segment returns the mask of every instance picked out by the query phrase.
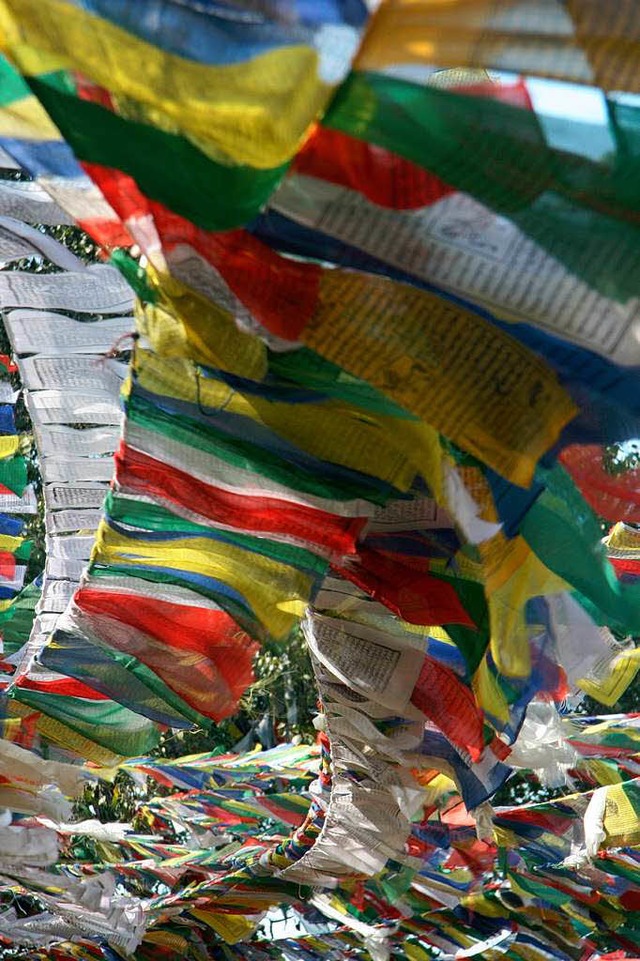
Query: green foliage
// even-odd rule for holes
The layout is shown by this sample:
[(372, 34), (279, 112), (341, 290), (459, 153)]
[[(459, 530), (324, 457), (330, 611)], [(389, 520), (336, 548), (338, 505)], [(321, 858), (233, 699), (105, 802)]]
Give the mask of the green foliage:
[(20, 169), (4, 168), (0, 168), (0, 180), (15, 182), (23, 182), (32, 180), (32, 178), (24, 171)]
[(315, 738), (315, 730), (310, 722), (317, 712), (317, 693), (311, 664), (305, 640), (301, 632), (296, 630), (291, 636), (286, 646), (265, 643), (255, 661), (256, 683), (250, 687), (241, 703), (241, 709), (246, 717), (257, 719), (266, 716), (270, 717), (278, 740), (288, 739), (297, 736), (307, 743), (311, 743)]
[(605, 448), (604, 466), (607, 471), (615, 476), (640, 467), (640, 439), (622, 443), (610, 445)]
[(134, 817), (137, 806), (141, 798), (141, 794), (132, 778), (125, 771), (118, 771), (112, 783), (98, 781), (94, 784), (85, 785), (82, 796), (74, 803), (74, 817), (80, 820), (89, 819), (96, 819), (104, 823), (111, 821), (119, 821), (128, 822)]

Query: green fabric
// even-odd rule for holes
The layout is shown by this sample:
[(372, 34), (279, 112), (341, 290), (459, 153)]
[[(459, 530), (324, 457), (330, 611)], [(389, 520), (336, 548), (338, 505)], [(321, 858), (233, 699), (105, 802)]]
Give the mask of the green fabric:
[(220, 529), (191, 522), (184, 519), (159, 505), (118, 497), (111, 492), (107, 496), (104, 509), (108, 519), (116, 523), (138, 528), (135, 533), (144, 542), (144, 531), (164, 532), (169, 535), (178, 533), (185, 536), (190, 535), (215, 539), (267, 557), (273, 560), (323, 577), (328, 567), (327, 562), (309, 551), (297, 546), (279, 542), (266, 538)]
[(110, 261), (121, 273), (138, 298), (149, 303), (155, 303), (158, 298), (158, 294), (147, 281), (146, 273), (136, 260), (124, 248), (116, 248), (111, 252)]
[(0, 484), (17, 495), (21, 497), (27, 484), (27, 468), (26, 459), (21, 455), (17, 455), (0, 461)]
[(494, 100), (421, 85), (375, 73), (353, 72), (339, 89), (323, 121), (324, 125), (386, 148), (442, 176), (446, 182), (477, 197), (490, 206), (511, 212), (520, 210), (549, 186), (553, 178), (553, 159), (535, 114)]
[(264, 204), (287, 169), (287, 165), (267, 170), (259, 170), (245, 166), (227, 166), (212, 160), (185, 138), (118, 116), (100, 105), (79, 99), (43, 77), (29, 79), (30, 86), (80, 160), (118, 169), (133, 177), (144, 194), (205, 229), (220, 231), (240, 226), (253, 218)]
[(17, 73), (4, 57), (0, 54), (0, 107), (6, 106), (18, 100), (23, 99), (30, 95), (29, 87), (22, 77)]
[[(99, 685), (107, 692), (118, 690), (118, 703), (130, 702), (131, 706), (143, 706), (147, 711), (154, 710), (169, 718), (173, 716), (173, 725), (184, 726), (185, 719), (200, 726), (208, 726), (212, 723), (191, 707), (149, 668), (132, 655), (123, 653), (111, 648), (95, 645), (99, 657), (91, 660), (92, 643), (84, 638), (61, 631), (55, 631), (51, 643), (44, 647), (40, 657), (42, 664), (60, 673), (77, 679), (92, 687)], [(107, 665), (101, 661), (102, 657), (109, 660)]]
[(302, 348), (295, 351), (283, 353), (270, 353), (269, 358), (269, 372), (300, 385), (307, 389), (313, 389), (331, 397), (376, 413), (406, 419), (415, 420), (419, 419), (364, 381), (354, 376), (307, 348)]
[(35, 607), (41, 595), (41, 588), (33, 582), (24, 588), (13, 600), (10, 606), (0, 613), (0, 631), (2, 636), (4, 656), (9, 656), (14, 653), (28, 641), (35, 616)]
[(173, 572), (169, 573), (165, 570), (149, 567), (145, 569), (111, 564), (107, 567), (93, 564), (88, 568), (92, 577), (129, 577), (143, 580), (160, 585), (165, 584), (181, 587), (214, 601), (221, 609), (225, 611), (249, 634), (258, 640), (265, 640), (265, 633), (260, 623), (253, 613), (247, 606), (228, 596), (185, 577), (180, 577), (179, 572)]
[(536, 475), (546, 487), (524, 516), (521, 526), (521, 534), (542, 563), (573, 586), (579, 599), (582, 594), (593, 607), (590, 611), (599, 623), (607, 623), (625, 633), (640, 634), (640, 583), (624, 584), (618, 581), (601, 542), (602, 533), (598, 519), (577, 489), (567, 472), (558, 464), (548, 471), (538, 467)]
[(15, 700), (63, 724), (71, 730), (117, 754), (130, 757), (146, 754), (157, 745), (160, 735), (159, 729), (152, 721), (141, 721), (140, 716), (112, 701), (100, 701), (86, 700), (61, 694), (51, 694), (20, 688), (14, 691)]
[(509, 872), (513, 877), (514, 882), (521, 888), (532, 896), (544, 899), (547, 902), (554, 905), (561, 906), (572, 900), (572, 894), (560, 891), (550, 885), (538, 882), (520, 872)]
[[(469, 675), (473, 675), (478, 668), (482, 660), (489, 643), (489, 635), (488, 626), (483, 617), (480, 622), (482, 626), (476, 631), (462, 625), (447, 624), (446, 632), (464, 657)], [(451, 581), (463, 605), (466, 610), (466, 593), (460, 590), (460, 583)], [(439, 576), (433, 573), (434, 578)], [(475, 615), (470, 611), (472, 617)]]
[(295, 465), (284, 462), (280, 456), (243, 440), (238, 436), (230, 436), (198, 421), (193, 421), (184, 416), (179, 419), (174, 415), (163, 411), (158, 405), (147, 402), (134, 389), (127, 404), (127, 414), (130, 422), (202, 451), (216, 456), (230, 464), (262, 475), (287, 487), (318, 496), (338, 500), (348, 500), (354, 498), (365, 498), (373, 503), (383, 505), (388, 501), (388, 494), (372, 484), (368, 484), (364, 474), (361, 484), (347, 480), (327, 480), (320, 476), (298, 469)]
[(30, 540), (25, 540), (16, 550), (14, 553), (16, 560), (28, 561), (31, 555), (32, 549), (33, 551), (34, 542)]
[[(640, 183), (637, 158), (640, 151), (640, 110), (609, 102), (609, 133), (617, 148), (612, 155), (600, 161), (550, 147), (535, 112), (489, 98), (461, 94), (448, 89), (419, 85), (377, 73), (354, 72), (339, 89), (323, 121), (324, 125), (386, 148), (435, 173), (447, 183), (470, 194), (499, 213), (505, 214), (521, 229), (582, 278), (605, 295), (623, 300), (637, 293), (637, 271), (640, 266), (640, 231), (632, 223), (634, 214), (640, 213)], [(577, 120), (581, 141), (588, 137), (589, 125)], [(608, 256), (597, 256), (602, 245), (608, 245)]]

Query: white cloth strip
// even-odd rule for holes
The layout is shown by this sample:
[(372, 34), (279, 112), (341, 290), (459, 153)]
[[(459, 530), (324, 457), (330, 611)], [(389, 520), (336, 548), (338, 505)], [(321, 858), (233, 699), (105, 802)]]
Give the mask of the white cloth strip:
[(113, 472), (113, 460), (108, 457), (99, 458), (77, 457), (48, 457), (40, 458), (40, 466), (43, 482), (107, 481), (111, 479)]
[(101, 389), (108, 390), (116, 395), (127, 372), (127, 366), (97, 354), (93, 355), (72, 354), (68, 356), (47, 356), (41, 354), (20, 360), (20, 371), (24, 387), (30, 390), (61, 389)]
[(64, 315), (45, 311), (26, 309), (16, 309), (9, 312), (5, 318), (6, 328), (15, 354), (62, 354), (66, 355), (75, 353), (88, 354), (105, 353), (112, 349), (119, 339), (131, 333), (133, 329), (133, 320), (129, 317), (115, 317), (100, 321), (78, 321)]
[(79, 271), (49, 274), (38, 274), (20, 271), (0, 273), (0, 304), (1, 308), (16, 307), (43, 309), (65, 309), (85, 313), (99, 313), (120, 314), (132, 310), (134, 301), (133, 292), (119, 272), (113, 267), (106, 265), (92, 265)]

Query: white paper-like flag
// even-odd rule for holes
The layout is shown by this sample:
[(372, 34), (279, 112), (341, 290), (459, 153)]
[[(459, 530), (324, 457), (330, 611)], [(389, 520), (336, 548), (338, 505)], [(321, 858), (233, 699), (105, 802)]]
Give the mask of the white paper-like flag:
[(46, 548), (47, 556), (55, 557), (64, 560), (88, 560), (94, 543), (94, 535), (71, 535), (65, 535), (47, 536), (46, 541)]
[[(98, 321), (78, 321), (64, 315), (45, 311), (25, 309), (16, 309), (9, 312), (4, 319), (14, 352), (18, 354), (96, 354), (110, 351), (119, 339), (132, 332), (134, 324), (131, 317), (116, 317)], [(0, 278), (7, 275), (0, 273)]]
[(69, 509), (65, 510), (47, 511), (45, 517), (46, 534), (54, 534), (71, 533), (79, 531), (96, 531), (102, 517), (102, 511), (98, 509), (92, 510), (79, 510)]
[(53, 556), (47, 559), (46, 575), (53, 579), (71, 580), (77, 582), (79, 582), (87, 562), (81, 559), (64, 559)]
[(73, 225), (74, 221), (50, 196), (39, 184), (33, 181), (1, 181), (0, 186), (0, 215), (12, 217), (25, 222), (52, 225)]
[(26, 396), (27, 407), (34, 423), (47, 424), (71, 424), (76, 423), (118, 425), (121, 419), (121, 412), (117, 398), (105, 391), (76, 391), (47, 390), (35, 392), (28, 392)]
[(68, 484), (55, 483), (44, 485), (44, 498), (47, 511), (52, 511), (66, 509), (100, 509), (109, 488), (108, 484), (102, 483)]
[(47, 614), (59, 614), (63, 612), (71, 600), (76, 589), (76, 585), (74, 582), (61, 580), (51, 580), (45, 577), (42, 593), (36, 609), (38, 613)]
[[(294, 174), (286, 178), (269, 202), (272, 208), (299, 223), (336, 238), (437, 287), (489, 309), (502, 319), (532, 324), (600, 353), (620, 364), (640, 364), (640, 300), (636, 297), (620, 303), (587, 284), (511, 222), (462, 192), (455, 192), (421, 209), (405, 211), (391, 210), (372, 203), (355, 191), (308, 175)], [(610, 258), (629, 263), (630, 273), (638, 263), (637, 247), (623, 246), (617, 233), (608, 243), (596, 233), (580, 253), (584, 264), (596, 265)]]
[(14, 159), (12, 155), (3, 148), (0, 147), (0, 168), (8, 170), (20, 170), (21, 168), (19, 163)]
[(12, 217), (0, 216), (0, 260), (6, 263), (27, 256), (37, 256), (45, 258), (65, 270), (80, 271), (85, 270), (85, 264), (66, 247), (48, 235)]
[(28, 485), (25, 489), (21, 497), (14, 494), (0, 494), (0, 512), (12, 514), (35, 514), (38, 512), (37, 499), (32, 485)]
[(114, 453), (118, 446), (120, 433), (118, 427), (107, 425), (92, 428), (78, 429), (64, 425), (41, 425), (35, 429), (36, 442), (41, 458), (52, 457), (74, 458), (110, 454)]
[(63, 457), (41, 457), (40, 464), (42, 477), (45, 482), (109, 481), (113, 474), (113, 462), (111, 458)]
[(0, 273), (0, 307), (26, 307), (38, 309), (64, 309), (85, 313), (98, 313), (121, 314), (132, 310), (134, 301), (133, 292), (119, 272), (109, 265), (92, 265), (79, 271), (49, 274), (38, 274), (20, 271)]
[(25, 358), (20, 362), (20, 370), (23, 384), (29, 390), (57, 389), (105, 389), (117, 394), (123, 380), (127, 373), (127, 365), (96, 355), (72, 354), (68, 356), (59, 355), (49, 356), (41, 354), (36, 356)]

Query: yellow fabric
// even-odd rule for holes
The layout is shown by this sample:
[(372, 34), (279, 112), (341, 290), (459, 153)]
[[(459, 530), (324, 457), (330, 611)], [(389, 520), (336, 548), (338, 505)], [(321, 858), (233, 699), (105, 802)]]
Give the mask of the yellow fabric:
[(37, 141), (62, 140), (57, 128), (51, 121), (35, 97), (30, 96), (3, 106), (0, 110), (0, 137), (19, 140), (23, 139)]
[(411, 961), (430, 961), (432, 955), (427, 950), (417, 943), (412, 943), (408, 942), (403, 947), (403, 954)]
[(583, 764), (586, 769), (595, 782), (600, 786), (609, 785), (620, 783), (623, 779), (619, 769), (614, 762), (609, 762), (598, 759), (587, 759)]
[[(483, 65), (494, 66), (508, 44), (527, 44), (527, 38), (512, 31), (491, 30), (491, 21), (495, 16), (495, 4), (494, 0), (396, 0), (389, 0), (381, 5), (373, 19), (355, 63), (359, 70), (378, 70), (393, 64), (419, 63), (433, 64), (442, 67), (475, 67)], [(507, 17), (508, 10), (520, 5), (519, 0), (501, 0)]]
[(215, 931), (226, 944), (234, 944), (244, 940), (253, 932), (256, 926), (256, 921), (242, 915), (234, 914), (223, 914), (214, 911), (192, 907), (189, 911), (196, 919), (203, 922)]
[(597, 681), (587, 678), (579, 680), (578, 685), (584, 692), (605, 706), (613, 707), (631, 684), (640, 669), (640, 648), (624, 651), (616, 658), (611, 666), (610, 671), (603, 679)]
[(21, 438), (17, 435), (10, 435), (6, 436), (0, 436), (0, 460), (5, 459), (17, 453), (21, 445)]
[(412, 770), (412, 774), (416, 782), (422, 788), (424, 805), (428, 806), (441, 803), (442, 799), (457, 793), (457, 789), (455, 781), (447, 775), (428, 768), (423, 770), (417, 769)]
[(603, 824), (606, 836), (604, 843), (604, 847), (613, 847), (632, 846), (640, 844), (640, 819), (627, 794), (629, 788), (626, 784), (611, 785), (607, 790)]
[(25, 538), (18, 536), (4, 535), (0, 535), (0, 551), (14, 552), (18, 550), (25, 540)]
[(98, 529), (92, 556), (92, 563), (123, 566), (149, 565), (159, 569), (183, 571), (221, 580), (237, 591), (245, 598), (257, 617), (275, 637), (282, 638), (294, 627), (297, 613), (286, 610), (288, 601), (308, 603), (313, 579), (291, 567), (252, 552), (249, 565), (247, 552), (233, 545), (199, 537), (144, 543), (126, 538), (110, 528), (103, 519)]
[(90, 740), (56, 720), (23, 704), (14, 698), (9, 701), (7, 710), (13, 715), (22, 718), (38, 714), (37, 726), (38, 732), (44, 737), (63, 748), (74, 752), (101, 767), (110, 767), (120, 764), (125, 758)]
[(599, 86), (606, 90), (624, 90), (636, 92), (640, 89), (640, 67), (634, 45), (627, 36), (627, 26), (635, 15), (636, 0), (618, 0), (614, 3), (586, 3), (582, 0), (551, 0), (539, 6), (535, 23), (535, 5), (522, 4), (521, 0), (500, 0), (500, 19), (496, 17), (496, 0), (388, 0), (379, 7), (354, 65), (359, 69), (376, 71), (395, 64), (430, 64), (446, 68), (513, 69), (513, 64), (527, 64), (529, 75), (556, 78), (560, 80)]
[(439, 574), (450, 577), (452, 570), (455, 570), (455, 576), (465, 580), (469, 580), (479, 583), (484, 583), (482, 565), (462, 551), (458, 551), (455, 555), (453, 561), (447, 558), (443, 559), (435, 558), (430, 560), (430, 569), (435, 575)]
[(506, 699), (490, 669), (485, 656), (482, 660), (473, 678), (472, 687), (477, 701), (481, 708), (489, 714), (504, 722), (509, 721), (509, 705)]
[(539, 458), (552, 446), (565, 424), (574, 417), (577, 409), (551, 369), (524, 346), (471, 311), (422, 290), (384, 278), (337, 269), (323, 272), (318, 308), (300, 338), (311, 349), (376, 387), (429, 425), (515, 483), (529, 485)]
[(533, 597), (563, 592), (571, 588), (568, 584), (552, 572), (529, 550), (527, 557), (505, 584), (489, 596), (490, 648), (493, 659), (499, 671), (511, 677), (524, 677), (530, 673), (530, 655), (529, 636), (531, 628), (526, 624), (525, 613), (526, 602)]
[(408, 435), (415, 434), (415, 444), (409, 450), (409, 456), (413, 458), (416, 468), (426, 481), (433, 497), (440, 506), (447, 506), (444, 500), (443, 477), (445, 458), (438, 431), (423, 422), (407, 422), (406, 429)]
[(608, 553), (614, 557), (618, 556), (630, 558), (636, 557), (640, 558), (640, 531), (627, 525), (623, 522), (618, 522), (612, 528), (604, 541)]
[(146, 931), (143, 939), (143, 943), (159, 944), (172, 950), (178, 953), (179, 956), (186, 956), (189, 947), (186, 939), (179, 935), (173, 932), (161, 929), (157, 930), (151, 929)]
[(17, 718), (7, 718), (0, 721), (0, 737), (5, 740), (16, 741), (20, 736), (22, 732), (22, 726), (21, 719)]
[(499, 902), (490, 899), (481, 891), (475, 891), (468, 895), (463, 895), (460, 899), (461, 905), (465, 908), (484, 917), (504, 917), (504, 909)]
[(229, 371), (254, 380), (261, 380), (267, 372), (266, 348), (259, 339), (240, 331), (230, 313), (170, 275), (153, 274), (162, 301), (157, 305), (148, 305), (138, 312), (138, 321), (157, 351), (167, 357), (188, 357), (196, 362)]
[[(181, 130), (177, 122), (158, 109), (150, 108), (129, 97), (112, 95), (112, 104), (115, 113), (125, 119), (153, 126), (168, 133), (180, 136)], [(190, 134), (188, 138), (201, 152), (219, 164), (233, 167), (237, 165), (223, 150), (209, 140)]]
[[(509, 947), (509, 953), (515, 957), (521, 958), (525, 961), (549, 961), (549, 953), (543, 950), (539, 950), (531, 945), (518, 943)], [(504, 914), (504, 908), (501, 913)]]
[(141, 386), (155, 393), (245, 416), (267, 426), (280, 436), (315, 457), (357, 470), (392, 484), (401, 490), (408, 490), (416, 475), (416, 466), (409, 460), (415, 460), (415, 445), (419, 432), (412, 422), (371, 414), (364, 415), (360, 409), (343, 403), (330, 401), (304, 406), (304, 417), (295, 405), (270, 401), (254, 396), (244, 396), (217, 380), (198, 376), (191, 363), (178, 359), (165, 360), (140, 349), (137, 353), (138, 381)]
[(444, 935), (448, 935), (454, 942), (459, 944), (463, 948), (469, 948), (475, 943), (475, 939), (466, 934), (457, 926), (449, 925), (445, 923), (440, 923), (439, 928)]
[(237, 163), (268, 169), (286, 162), (295, 154), (309, 127), (326, 104), (332, 88), (318, 78), (318, 53), (308, 45), (289, 46), (266, 52), (243, 63), (219, 66), (202, 64), (159, 49), (103, 19), (60, 0), (3, 0), (4, 9), (2, 45), (24, 70), (28, 62), (20, 57), (25, 44), (40, 51), (58, 56), (67, 68), (75, 69), (117, 95), (134, 98), (150, 110), (156, 110), (173, 120), (184, 133), (216, 146)]
[[(490, 620), (490, 651), (498, 670), (508, 676), (523, 677), (530, 672), (529, 628), (525, 618), (526, 601), (536, 596), (557, 593), (570, 589), (567, 583), (548, 569), (537, 557), (522, 537), (508, 538), (499, 530), (493, 537), (477, 546), (482, 563)], [(488, 521), (497, 521), (497, 514), (488, 482), (480, 470), (473, 467), (460, 467), (459, 472), (467, 489), (479, 508), (481, 517)], [(488, 698), (487, 705), (494, 699), (494, 707), (504, 709), (501, 700), (496, 700), (488, 673), (483, 669), (474, 680), (478, 696)]]

